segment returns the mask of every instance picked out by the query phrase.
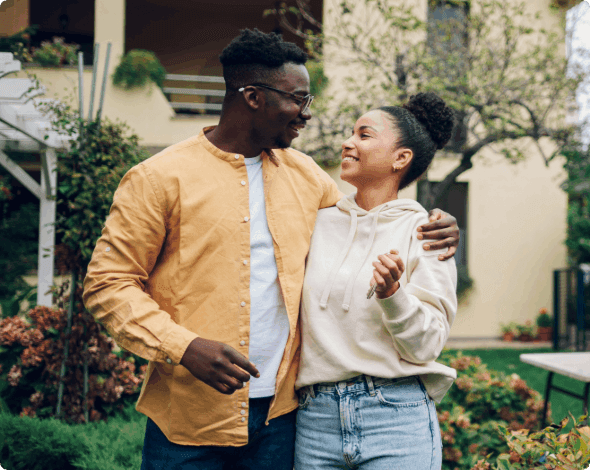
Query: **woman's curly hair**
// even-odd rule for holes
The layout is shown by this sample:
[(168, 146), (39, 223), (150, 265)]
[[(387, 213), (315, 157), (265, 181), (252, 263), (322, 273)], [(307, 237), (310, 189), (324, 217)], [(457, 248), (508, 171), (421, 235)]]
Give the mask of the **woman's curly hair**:
[(388, 114), (400, 133), (397, 143), (397, 148), (403, 147), (412, 150), (413, 156), (409, 169), (404, 176), (400, 184), (400, 189), (405, 188), (423, 174), (431, 163), (437, 149), (442, 149), (451, 137), (454, 124), (454, 113), (439, 96), (431, 92), (426, 93), (419, 93), (410, 97), (409, 101), (400, 107), (381, 107), (380, 110)]

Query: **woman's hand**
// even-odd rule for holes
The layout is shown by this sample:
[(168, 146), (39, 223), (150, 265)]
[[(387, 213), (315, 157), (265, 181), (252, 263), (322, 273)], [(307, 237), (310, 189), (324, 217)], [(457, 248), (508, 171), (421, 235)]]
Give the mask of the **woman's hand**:
[(435, 250), (449, 247), (446, 253), (439, 255), (438, 259), (442, 261), (446, 260), (454, 256), (459, 242), (460, 236), (456, 218), (449, 214), (444, 212), (439, 209), (434, 209), (429, 212), (429, 218), (430, 222), (417, 228), (418, 232), (418, 239), (434, 239), (439, 241), (423, 245), (424, 250)]
[(371, 281), (371, 286), (377, 284), (376, 292), (378, 298), (383, 299), (392, 296), (400, 288), (399, 280), (405, 268), (402, 260), (397, 250), (391, 250), (388, 254), (378, 256), (378, 261), (372, 263), (375, 268), (373, 272), (373, 277)]

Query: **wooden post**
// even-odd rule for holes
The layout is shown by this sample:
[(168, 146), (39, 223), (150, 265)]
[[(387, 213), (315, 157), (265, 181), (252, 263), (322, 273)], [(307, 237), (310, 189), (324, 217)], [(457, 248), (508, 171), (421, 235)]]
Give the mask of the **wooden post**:
[(54, 149), (48, 148), (41, 154), (42, 162), (42, 169), (40, 207), (39, 238), (38, 257), (38, 273), (37, 304), (44, 306), (51, 307), (53, 303), (53, 296), (51, 290), (53, 283), (55, 232), (56, 202), (56, 195), (57, 173), (56, 169), (57, 161), (56, 153)]

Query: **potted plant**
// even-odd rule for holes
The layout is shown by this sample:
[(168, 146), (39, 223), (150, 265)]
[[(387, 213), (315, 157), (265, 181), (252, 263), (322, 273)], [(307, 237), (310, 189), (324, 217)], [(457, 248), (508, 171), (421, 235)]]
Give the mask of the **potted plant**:
[(541, 308), (537, 317), (536, 322), (538, 329), (537, 338), (541, 341), (552, 341), (553, 326), (553, 321), (551, 317), (548, 313), (546, 308)]
[(501, 324), (501, 328), (503, 341), (507, 341), (508, 342), (513, 341), (516, 335), (516, 323), (512, 322), (511, 322), (507, 324)]
[(33, 61), (44, 67), (58, 67), (65, 64), (72, 65), (76, 65), (78, 60), (77, 57), (77, 52), (80, 46), (76, 44), (66, 44), (63, 38), (58, 37), (54, 37), (51, 42), (47, 41), (43, 41), (40, 47), (32, 49), (32, 57)]
[(125, 89), (140, 88), (151, 82), (154, 83), (161, 88), (165, 79), (166, 71), (154, 53), (150, 51), (138, 49), (133, 49), (121, 58), (121, 61), (116, 68), (112, 78), (114, 85)]
[(518, 333), (517, 340), (524, 342), (528, 342), (533, 341), (535, 336), (535, 332), (533, 324), (531, 320), (527, 320), (524, 325), (517, 325), (516, 328)]

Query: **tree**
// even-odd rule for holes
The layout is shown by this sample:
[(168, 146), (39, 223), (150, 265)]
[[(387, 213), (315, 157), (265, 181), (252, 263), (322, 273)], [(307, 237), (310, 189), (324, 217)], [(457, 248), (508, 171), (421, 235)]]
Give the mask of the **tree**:
[[(396, 0), (341, 0), (319, 39), (311, 44), (322, 44), (325, 56), (346, 74), (340, 86), (334, 87), (318, 101), (309, 130), (300, 143), (301, 149), (326, 166), (337, 165), (342, 137), (349, 134), (357, 117), (368, 110), (379, 106), (402, 103), (411, 95), (421, 91), (435, 91), (454, 109), (457, 121), (453, 137), (445, 149), (447, 153), (456, 156), (457, 166), (439, 182), (426, 185), (427, 191), (422, 200), (425, 206), (434, 207), (458, 176), (474, 166), (474, 157), (484, 148), (490, 147), (504, 155), (509, 162), (515, 163), (525, 158), (522, 147), (532, 141), (538, 147), (546, 166), (557, 153), (546, 155), (539, 143), (542, 138), (552, 139), (560, 147), (570, 140), (574, 133), (565, 118), (584, 75), (580, 66), (569, 66), (565, 52), (565, 27), (561, 34), (543, 29), (539, 15), (528, 14), (524, 3), (506, 0), (484, 0), (477, 2), (462, 0), (429, 0), (429, 9), (425, 19), (419, 17), (413, 7)], [(283, 25), (295, 7), (282, 5)], [(312, 35), (295, 21), (291, 26)]]
[(565, 243), (568, 249), (569, 265), (574, 266), (584, 263), (590, 263), (590, 150), (579, 143), (574, 143), (562, 152), (566, 159), (564, 167), (568, 176), (562, 187), (567, 193), (569, 201), (567, 221), (568, 225), (567, 236)]

